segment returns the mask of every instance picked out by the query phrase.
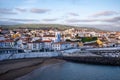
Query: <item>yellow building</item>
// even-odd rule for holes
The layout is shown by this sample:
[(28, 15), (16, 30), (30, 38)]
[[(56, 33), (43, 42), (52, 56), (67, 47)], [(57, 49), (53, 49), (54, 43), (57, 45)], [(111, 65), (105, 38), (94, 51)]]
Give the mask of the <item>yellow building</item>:
[(96, 39), (96, 41), (100, 48), (101, 47), (103, 46), (103, 42), (102, 41), (98, 39), (97, 41)]

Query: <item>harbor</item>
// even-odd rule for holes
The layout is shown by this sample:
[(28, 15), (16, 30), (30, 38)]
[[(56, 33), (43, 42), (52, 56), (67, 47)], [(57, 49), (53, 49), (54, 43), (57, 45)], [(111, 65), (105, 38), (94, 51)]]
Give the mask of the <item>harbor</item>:
[[(22, 59), (12, 60), (0, 62), (0, 68), (0, 72), (3, 72), (1, 73), (0, 74), (0, 80), (50, 80), (54, 79), (57, 80), (63, 80), (67, 79), (72, 80), (77, 80), (82, 78), (84, 80), (88, 79), (88, 78), (92, 80), (107, 80), (105, 79), (112, 80), (119, 80), (120, 76), (119, 75), (120, 70), (119, 66), (101, 65), (100, 66), (99, 61), (97, 65), (94, 63), (80, 62), (77, 60), (81, 58), (76, 58), (76, 61), (75, 58), (71, 59), (72, 58), (67, 58), (63, 60), (59, 59), (51, 58), (32, 58), (30, 59)], [(90, 60), (89, 57), (88, 60)], [(112, 73), (111, 71), (112, 68)], [(86, 76), (88, 77), (83, 77)], [(95, 59), (94, 61), (96, 61)], [(52, 71), (52, 75), (51, 73)]]
[[(120, 67), (116, 66), (105, 66), (85, 64), (78, 63), (66, 62), (59, 62), (61, 63), (51, 64), (51, 65), (40, 68), (37, 69), (28, 74), (18, 78), (15, 80), (67, 80), (65, 79), (70, 80), (81, 80), (79, 79), (86, 80), (119, 80), (120, 78), (119, 74), (120, 72)], [(52, 75), (51, 73), (52, 71)]]

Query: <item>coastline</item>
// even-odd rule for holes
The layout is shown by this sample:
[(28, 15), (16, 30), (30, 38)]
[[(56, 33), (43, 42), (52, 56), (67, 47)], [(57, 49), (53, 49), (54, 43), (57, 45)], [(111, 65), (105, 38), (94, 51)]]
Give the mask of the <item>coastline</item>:
[[(24, 59), (12, 60), (4, 61), (0, 62), (0, 66), (1, 64), (0, 69), (0, 80), (13, 80), (17, 78), (25, 75), (38, 68), (49, 65), (49, 64), (53, 64), (65, 61), (63, 60), (52, 58), (33, 58), (31, 59)], [(13, 67), (10, 67), (11, 66)]]
[(90, 64), (103, 65), (116, 66), (120, 66), (120, 58), (114, 57), (105, 57), (93, 56), (89, 57), (91, 56), (80, 56), (82, 57), (78, 56), (80, 57), (75, 56), (77, 57), (72, 57), (68, 56), (70, 57), (66, 56), (68, 57), (59, 57), (59, 59), (62, 59), (67, 61), (81, 63), (83, 63), (87, 64), (85, 63)]
[(50, 65), (51, 64), (60, 63), (66, 61), (81, 63), (93, 64), (102, 65), (118, 66), (120, 66), (120, 58), (104, 57), (93, 57), (88, 56), (84, 57), (60, 57), (46, 58), (48, 57), (44, 58), (36, 58), (22, 59), (18, 59), (10, 60), (0, 61), (0, 80), (13, 80), (20, 77), (25, 75), (38, 68), (39, 68)]

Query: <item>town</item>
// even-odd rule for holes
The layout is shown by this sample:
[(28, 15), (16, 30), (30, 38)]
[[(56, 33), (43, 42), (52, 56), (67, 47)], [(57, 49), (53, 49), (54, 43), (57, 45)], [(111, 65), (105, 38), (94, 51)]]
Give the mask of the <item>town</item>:
[(0, 0), (0, 80), (120, 80), (120, 22), (120, 0)]
[[(98, 55), (101, 51), (101, 54), (99, 55), (110, 56), (114, 56), (114, 58), (117, 54), (117, 58), (120, 54), (118, 53), (120, 53), (118, 49), (114, 50), (116, 49), (113, 50), (113, 47), (118, 47), (119, 49), (120, 39), (120, 32), (106, 31), (92, 31), (88, 29), (78, 29), (72, 28), (64, 30), (50, 29), (46, 30), (42, 29), (30, 29), (24, 28), (26, 29), (20, 29), (6, 30), (1, 28), (0, 31), (1, 35), (0, 36), (0, 54), (7, 54), (26, 53), (43, 52), (66, 52), (64, 51), (72, 52), (72, 50), (76, 50), (83, 51), (79, 53), (86, 53), (86, 51), (89, 52), (87, 51), (94, 53), (98, 53)], [(103, 48), (107, 48), (107, 52), (105, 49), (105, 52)], [(109, 53), (112, 52), (112, 55)], [(110, 48), (112, 49), (108, 49), (108, 47)], [(99, 47), (100, 51), (98, 49)]]

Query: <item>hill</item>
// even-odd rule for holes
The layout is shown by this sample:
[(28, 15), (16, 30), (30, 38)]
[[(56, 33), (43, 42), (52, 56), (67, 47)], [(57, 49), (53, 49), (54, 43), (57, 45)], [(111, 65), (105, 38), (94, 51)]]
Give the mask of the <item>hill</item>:
[(49, 29), (53, 29), (64, 30), (72, 28), (79, 29), (77, 30), (83, 29), (87, 29), (93, 31), (104, 31), (99, 29), (93, 28), (82, 27), (76, 26), (67, 25), (55, 24), (19, 24), (17, 25), (0, 25), (3, 29), (19, 29), (17, 28), (22, 29), (22, 28), (35, 29), (47, 29), (45, 30)]

